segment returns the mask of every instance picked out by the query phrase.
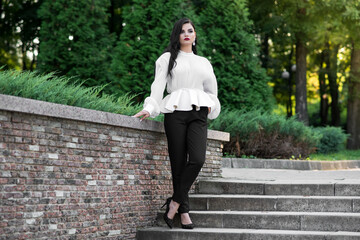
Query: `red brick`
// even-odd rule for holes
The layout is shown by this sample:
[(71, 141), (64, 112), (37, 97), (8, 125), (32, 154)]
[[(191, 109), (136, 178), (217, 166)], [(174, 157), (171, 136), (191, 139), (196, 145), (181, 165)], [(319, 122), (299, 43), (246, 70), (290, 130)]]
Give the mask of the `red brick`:
[[(8, 211), (7, 218), (16, 220), (11, 222), (12, 226), (0, 222), (0, 238), (33, 239), (41, 238), (68, 239), (72, 237), (67, 233), (71, 229), (77, 229), (76, 239), (96, 239), (99, 233), (114, 230), (121, 230), (120, 236), (105, 236), (101, 239), (134, 239), (137, 227), (146, 227), (152, 225), (156, 216), (158, 208), (163, 202), (162, 196), (170, 196), (172, 188), (169, 161), (167, 155), (167, 145), (165, 135), (161, 133), (156, 133), (92, 123), (87, 123), (35, 115), (0, 111), (1, 115), (10, 116), (8, 122), (1, 122), (0, 139), (4, 141), (0, 145), (0, 162), (7, 161), (0, 170), (12, 172), (10, 176), (0, 178), (0, 184), (5, 188), (0, 197), (4, 201), (11, 199), (12, 206), (0, 209), (1, 212)], [(221, 160), (216, 163), (205, 163), (201, 176), (206, 177), (219, 176)], [(216, 161), (221, 159), (221, 142), (208, 141), (210, 155), (207, 158)], [(26, 225), (25, 216), (39, 216), (33, 225)], [(39, 145), (39, 151), (29, 151), (29, 145)], [(49, 231), (48, 224), (55, 224), (58, 229)], [(67, 148), (67, 143), (74, 143), (77, 148)], [(49, 158), (49, 154), (57, 154), (58, 159)], [(118, 136), (121, 141), (113, 141), (111, 136)], [(155, 200), (149, 200), (148, 195), (157, 196)], [(96, 181), (96, 185), (88, 185), (88, 181)], [(106, 215), (107, 219), (100, 219), (100, 215)], [(118, 185), (118, 181), (124, 181), (124, 185)], [(86, 178), (91, 175), (91, 179)], [(129, 175), (133, 176), (130, 180)]]

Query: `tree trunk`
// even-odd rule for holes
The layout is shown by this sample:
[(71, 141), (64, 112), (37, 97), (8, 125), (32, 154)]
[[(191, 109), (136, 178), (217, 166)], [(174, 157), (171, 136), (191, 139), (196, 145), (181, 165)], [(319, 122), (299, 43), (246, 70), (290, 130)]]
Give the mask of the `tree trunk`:
[(349, 90), (348, 97), (347, 130), (350, 135), (347, 144), (347, 149), (360, 149), (360, 90), (360, 45), (353, 43), (351, 58), (351, 72), (348, 86)]
[(293, 112), (292, 97), (292, 78), (293, 74), (289, 72), (290, 74), (289, 78), (288, 79), (288, 92), (287, 109), (287, 117), (289, 118), (293, 116)]
[(288, 118), (292, 117), (293, 113), (292, 106), (292, 98), (293, 82), (293, 78), (294, 74), (292, 70), (292, 61), (294, 50), (293, 44), (292, 43), (290, 53), (288, 57), (288, 66), (287, 71), (289, 72), (288, 85), (288, 92), (287, 109), (287, 116)]
[(333, 49), (330, 49), (330, 45), (328, 41), (327, 45), (328, 51), (329, 54), (326, 63), (327, 67), (327, 73), (329, 82), (329, 86), (331, 98), (331, 125), (335, 126), (339, 126), (340, 124), (340, 117), (339, 98), (339, 92), (338, 88), (339, 88), (337, 81), (337, 56), (339, 48), (339, 45), (334, 46)]
[(296, 80), (296, 91), (295, 95), (296, 101), (295, 111), (297, 116), (297, 119), (301, 121), (306, 125), (310, 124), (309, 123), (309, 119), (307, 109), (307, 90), (306, 81), (307, 83), (306, 76), (306, 57), (307, 53), (305, 44), (301, 39), (299, 36), (302, 36), (302, 33), (298, 33), (298, 36), (296, 36), (296, 66), (297, 66), (295, 78)]
[(325, 126), (327, 125), (328, 109), (328, 102), (327, 91), (325, 75), (326, 70), (323, 67), (323, 63), (325, 62), (326, 56), (329, 53), (327, 52), (329, 51), (325, 50), (321, 52), (320, 59), (319, 79), (320, 93), (320, 114), (321, 123), (320, 121), (321, 126)]

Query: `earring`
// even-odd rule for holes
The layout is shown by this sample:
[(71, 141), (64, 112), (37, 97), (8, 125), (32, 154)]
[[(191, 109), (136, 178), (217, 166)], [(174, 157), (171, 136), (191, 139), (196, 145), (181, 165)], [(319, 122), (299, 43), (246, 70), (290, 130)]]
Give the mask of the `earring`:
[(196, 38), (192, 44), (194, 46), (197, 44), (195, 42)]

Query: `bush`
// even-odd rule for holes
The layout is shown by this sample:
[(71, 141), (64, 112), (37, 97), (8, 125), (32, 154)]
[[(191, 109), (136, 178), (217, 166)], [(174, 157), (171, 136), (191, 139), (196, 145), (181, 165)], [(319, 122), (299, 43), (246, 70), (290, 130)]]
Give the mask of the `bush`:
[(200, 44), (204, 44), (203, 53), (211, 62), (218, 80), (219, 92), (219, 99), (221, 103), (233, 109), (244, 109), (248, 111), (252, 108), (271, 109), (274, 105), (272, 91), (268, 84), (269, 78), (266, 73), (265, 69), (261, 68), (258, 57), (259, 49), (252, 33), (253, 24), (249, 17), (248, 1), (244, 0), (208, 0), (206, 1), (195, 1), (201, 9), (200, 14), (201, 24), (200, 28), (204, 30), (205, 41), (202, 41), (201, 34), (199, 37)]
[(315, 132), (321, 136), (320, 140), (316, 146), (318, 154), (319, 153), (332, 153), (337, 152), (344, 149), (345, 148), (345, 144), (348, 136), (341, 128), (337, 127), (320, 127), (318, 128), (314, 128), (314, 132)]
[(224, 110), (218, 118), (211, 122), (210, 127), (217, 130), (229, 132), (231, 136), (230, 142), (224, 145), (224, 152), (241, 157), (242, 155), (253, 156), (260, 158), (306, 158), (310, 153), (315, 152), (315, 147), (319, 139), (320, 135), (294, 118), (287, 119), (281, 116), (258, 111), (245, 112), (237, 110)]
[(54, 75), (54, 73), (40, 75), (35, 72), (20, 72), (12, 70), (0, 71), (0, 94), (4, 94), (39, 100), (50, 102), (79, 107), (127, 115), (132, 115), (140, 110), (140, 106), (131, 104), (133, 96), (125, 95), (120, 97), (116, 97), (113, 95), (102, 94), (102, 87), (83, 87), (81, 83), (69, 83), (71, 78), (67, 77), (58, 77)]

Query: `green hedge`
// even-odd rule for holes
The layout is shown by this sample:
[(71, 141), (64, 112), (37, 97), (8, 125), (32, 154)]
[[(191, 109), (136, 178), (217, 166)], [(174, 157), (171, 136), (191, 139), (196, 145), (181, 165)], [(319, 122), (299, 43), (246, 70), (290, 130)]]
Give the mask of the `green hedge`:
[(318, 153), (324, 153), (324, 154), (337, 152), (341, 150), (345, 149), (345, 146), (348, 135), (341, 128), (337, 127), (321, 127), (319, 128), (314, 128), (314, 130), (317, 134), (321, 136), (319, 141), (316, 147)]
[(217, 130), (229, 132), (231, 136), (231, 141), (224, 145), (224, 151), (228, 154), (240, 157), (244, 155), (265, 158), (306, 158), (311, 153), (315, 152), (316, 148), (321, 136), (318, 132), (314, 132), (311, 128), (298, 121), (294, 118), (287, 119), (281, 116), (255, 110), (250, 112), (224, 110), (218, 118), (211, 122), (210, 127)]
[[(325, 153), (336, 152), (343, 149), (347, 136), (341, 128), (332, 127), (318, 128), (313, 129), (307, 126), (293, 118), (287, 119), (284, 117), (257, 110), (249, 112), (234, 110), (229, 111), (224, 109), (218, 118), (210, 122), (209, 128), (217, 130), (229, 132), (231, 135), (231, 142), (224, 145), (224, 153), (240, 157), (244, 155), (266, 158), (306, 158), (309, 154), (314, 152)], [(74, 83), (70, 84), (70, 78), (66, 77), (57, 77), (53, 73), (41, 75), (35, 72), (7, 70), (5, 71), (0, 71), (0, 94), (5, 94), (79, 107), (127, 115), (132, 115), (141, 110), (141, 105), (132, 103), (133, 96), (126, 95), (121, 97), (117, 97), (101, 93), (103, 87), (83, 87), (81, 82)], [(154, 120), (162, 121), (163, 116), (161, 115)]]
[(7, 70), (5, 71), (0, 71), (0, 94), (4, 94), (45, 101), (67, 105), (80, 107), (108, 112), (117, 113), (127, 115), (133, 115), (141, 109), (140, 105), (133, 104), (132, 100), (134, 96), (126, 95), (119, 97), (112, 95), (103, 94), (102, 90), (104, 86), (98, 87), (82, 87), (83, 82), (78, 81), (70, 84), (72, 78), (66, 77), (57, 77), (54, 73), (46, 74), (39, 74), (36, 72), (32, 72), (26, 71), (22, 72), (11, 70)]

